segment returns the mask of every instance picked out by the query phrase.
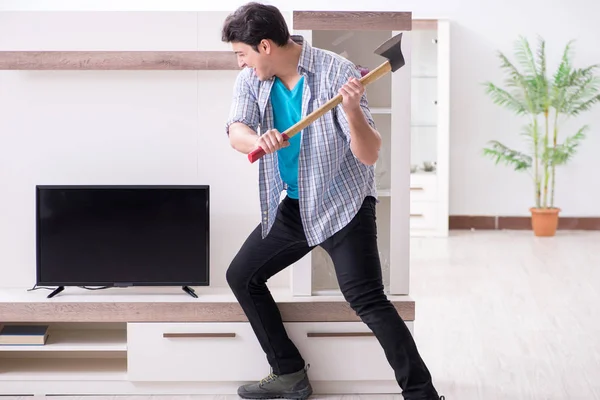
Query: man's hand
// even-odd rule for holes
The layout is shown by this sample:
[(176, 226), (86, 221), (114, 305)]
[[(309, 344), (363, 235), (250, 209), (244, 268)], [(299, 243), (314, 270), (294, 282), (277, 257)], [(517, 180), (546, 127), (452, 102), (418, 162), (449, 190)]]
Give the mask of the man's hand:
[(288, 147), (290, 145), (289, 141), (284, 140), (283, 135), (275, 129), (272, 129), (267, 131), (262, 135), (257, 138), (256, 143), (256, 148), (261, 147), (266, 154), (272, 153), (282, 148)]
[(350, 77), (347, 83), (342, 86), (339, 91), (343, 98), (342, 103), (342, 107), (347, 119), (350, 130), (350, 146), (352, 151), (356, 158), (366, 165), (373, 165), (377, 161), (381, 144), (381, 137), (378, 131), (370, 126), (362, 109), (361, 104), (361, 99), (365, 91), (364, 85), (356, 77)]
[(357, 78), (351, 77), (346, 84), (341, 87), (339, 91), (343, 98), (342, 103), (344, 109), (346, 113), (352, 113), (360, 108), (360, 102), (361, 98), (365, 91), (364, 85)]

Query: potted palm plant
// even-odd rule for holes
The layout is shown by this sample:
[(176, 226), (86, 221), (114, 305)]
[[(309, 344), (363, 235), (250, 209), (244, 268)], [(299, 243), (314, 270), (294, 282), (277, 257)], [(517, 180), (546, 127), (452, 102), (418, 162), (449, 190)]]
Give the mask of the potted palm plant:
[(522, 133), (527, 143), (527, 150), (523, 151), (509, 148), (496, 140), (489, 141), (488, 146), (483, 149), (484, 155), (489, 157), (497, 163), (503, 163), (512, 167), (515, 171), (526, 172), (531, 175), (534, 186), (534, 205), (530, 208), (533, 232), (537, 236), (554, 236), (557, 228), (560, 209), (555, 206), (554, 199), (556, 176), (556, 167), (565, 165), (572, 159), (589, 129), (588, 125), (584, 125), (562, 137), (563, 123), (567, 120), (589, 110), (600, 98), (599, 90), (600, 80), (595, 74), (598, 64), (591, 65), (584, 68), (574, 68), (573, 63), (573, 40), (567, 43), (557, 68), (551, 77), (547, 72), (546, 45), (543, 39), (539, 38), (535, 56), (527, 39), (521, 36), (515, 45), (515, 57), (518, 64), (513, 64), (502, 52), (498, 53), (502, 70), (506, 73), (505, 89), (491, 82), (485, 82), (485, 91), (496, 104), (504, 107), (527, 120)]

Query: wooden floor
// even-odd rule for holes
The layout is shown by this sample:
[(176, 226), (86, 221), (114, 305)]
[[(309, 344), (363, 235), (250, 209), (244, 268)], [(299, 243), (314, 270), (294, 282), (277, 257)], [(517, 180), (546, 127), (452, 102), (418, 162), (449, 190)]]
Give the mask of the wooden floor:
[[(438, 389), (449, 400), (583, 400), (600, 399), (600, 250), (592, 247), (600, 244), (600, 232), (574, 232), (560, 231), (555, 238), (535, 238), (529, 231), (453, 231), (448, 239), (412, 239), (411, 294), (417, 304), (415, 331), (418, 346), (431, 371)], [(314, 396), (318, 399), (400, 400), (401, 396)], [(133, 400), (156, 399), (236, 399), (236, 396), (128, 397)], [(96, 397), (85, 397), (81, 400), (90, 400)], [(95, 398), (105, 400), (110, 397)]]
[(600, 399), (600, 250), (593, 247), (600, 245), (600, 232), (560, 232), (554, 238), (536, 238), (528, 231), (454, 231), (449, 239), (412, 239), (411, 294), (416, 302), (415, 334), (421, 352), (433, 375), (439, 391), (449, 400), (585, 400)]

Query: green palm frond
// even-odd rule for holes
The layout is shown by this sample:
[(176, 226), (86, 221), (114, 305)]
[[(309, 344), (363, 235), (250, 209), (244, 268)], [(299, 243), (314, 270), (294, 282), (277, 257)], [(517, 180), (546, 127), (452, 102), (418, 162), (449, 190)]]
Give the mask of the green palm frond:
[(524, 171), (531, 168), (532, 162), (531, 156), (509, 148), (497, 141), (490, 141), (489, 143), (490, 147), (482, 149), (484, 154), (493, 158), (496, 164), (502, 162), (508, 165), (512, 165), (516, 171)]
[(536, 80), (537, 94), (540, 101), (540, 106), (543, 112), (548, 112), (549, 107), (551, 102), (550, 89), (550, 83), (547, 78), (546, 56), (545, 47), (545, 41), (540, 38), (537, 52), (538, 66), (538, 72), (536, 76)]
[(586, 125), (580, 129), (577, 133), (571, 136), (566, 138), (562, 144), (556, 146), (556, 148), (548, 148), (548, 160), (554, 165), (564, 165), (568, 163), (574, 156), (578, 148), (583, 140), (587, 136), (584, 134), (588, 131), (589, 127)]
[(569, 94), (562, 104), (562, 112), (570, 116), (575, 116), (585, 111), (588, 111), (592, 105), (596, 103), (600, 100), (600, 96), (598, 93), (600, 86), (600, 79), (587, 73), (585, 76), (577, 80), (574, 86), (570, 87)]
[(513, 111), (519, 115), (525, 114), (527, 111), (527, 105), (523, 103), (523, 100), (491, 83), (487, 83), (485, 92), (491, 96), (494, 103), (498, 105), (503, 106)]
[(553, 77), (554, 77), (553, 81), (555, 86), (563, 86), (562, 84), (571, 74), (571, 60), (573, 52), (574, 43), (573, 39), (566, 44), (563, 52), (560, 63)]
[(578, 102), (574, 103), (572, 108), (571, 108), (569, 113), (571, 116), (575, 116), (583, 112), (588, 111), (591, 109), (592, 105), (596, 104), (596, 103), (600, 102), (600, 95), (596, 95), (590, 98), (589, 98), (582, 102)]
[(552, 98), (552, 107), (558, 109), (562, 109), (563, 105), (568, 94), (568, 88), (571, 86), (574, 79), (574, 74), (572, 73), (569, 55), (571, 51), (571, 41), (566, 47), (561, 62), (556, 71), (553, 77)]
[(524, 36), (519, 36), (518, 40), (515, 43), (515, 57), (523, 69), (523, 74), (526, 76), (534, 76), (538, 74), (537, 68), (536, 61), (528, 41)]
[(547, 75), (546, 54), (546, 43), (544, 39), (538, 36), (538, 48), (536, 53), (537, 57), (538, 68), (537, 75), (541, 82), (543, 79), (543, 84), (547, 87), (546, 73)]

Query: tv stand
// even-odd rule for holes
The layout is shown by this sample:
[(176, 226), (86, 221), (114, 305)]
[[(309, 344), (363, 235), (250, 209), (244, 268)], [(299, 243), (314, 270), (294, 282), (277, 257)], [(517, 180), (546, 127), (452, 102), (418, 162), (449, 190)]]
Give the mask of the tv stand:
[(189, 294), (191, 296), (195, 298), (198, 298), (197, 294), (195, 293), (194, 289), (193, 289), (188, 286), (182, 286), (182, 290)]
[(47, 298), (51, 298), (55, 296), (61, 292), (65, 289), (64, 286), (59, 286), (52, 292), (47, 296)]
[[(25, 324), (48, 325), (50, 336), (44, 346), (0, 346), (0, 360), (7, 359), (11, 362), (0, 362), (0, 394), (11, 396), (36, 396), (51, 400), (60, 396), (112, 396), (116, 393), (126, 396), (151, 395), (225, 395), (231, 399), (242, 382), (259, 381), (269, 366), (240, 305), (228, 287), (192, 287), (200, 299), (189, 298), (182, 290), (191, 289), (183, 284), (166, 288), (138, 287), (123, 291), (115, 289), (95, 291), (92, 297), (83, 288), (64, 286), (68, 296), (46, 299), (49, 292), (27, 291), (22, 288), (0, 288), (0, 324)], [(381, 394), (398, 392), (398, 384), (377, 340), (341, 295), (302, 297), (292, 295), (288, 288), (272, 288), (271, 293), (277, 305), (287, 332), (318, 376), (315, 388), (316, 395), (354, 393)], [(390, 300), (412, 333), (415, 316), (415, 303), (409, 296), (388, 296)], [(213, 362), (209, 363), (196, 363), (189, 354), (201, 354)], [(235, 369), (225, 368), (240, 359), (249, 360)]]

